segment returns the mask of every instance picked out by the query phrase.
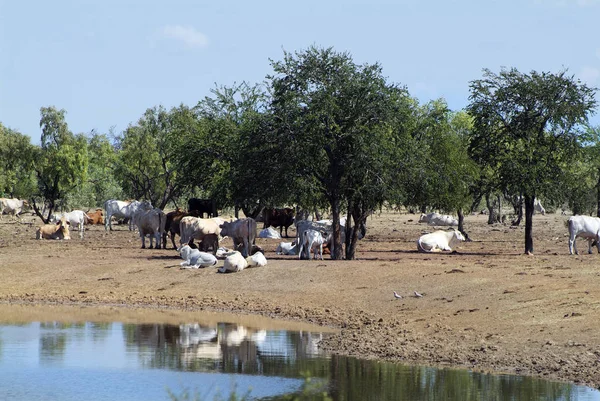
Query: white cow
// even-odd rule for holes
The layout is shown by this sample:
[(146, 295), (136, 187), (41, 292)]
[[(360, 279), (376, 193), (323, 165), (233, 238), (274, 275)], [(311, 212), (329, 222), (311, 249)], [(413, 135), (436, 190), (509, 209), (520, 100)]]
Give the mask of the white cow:
[(256, 253), (246, 258), (246, 260), (248, 263), (248, 267), (253, 267), (266, 266), (267, 264), (267, 260), (263, 253), (261, 252), (256, 252)]
[(223, 220), (219, 218), (212, 218), (206, 219), (189, 216), (184, 216), (180, 222), (180, 246), (183, 246), (189, 243), (191, 239), (202, 241), (204, 237), (209, 234), (213, 234), (220, 235), (221, 231), (220, 224), (222, 224)]
[(578, 254), (576, 246), (576, 238), (579, 237), (584, 238), (588, 240), (588, 253), (592, 254), (592, 245), (593, 241), (597, 242), (598, 253), (600, 250), (600, 218), (587, 216), (573, 216), (568, 219), (569, 239), (569, 254)]
[(539, 214), (545, 215), (545, 209), (542, 205), (539, 199), (535, 198), (534, 201), (534, 212), (541, 213)]
[(434, 213), (425, 214), (421, 214), (419, 219), (419, 223), (426, 223), (432, 226), (458, 226), (458, 220), (453, 217), (449, 215), (442, 215), (434, 212)]
[(131, 232), (134, 228), (133, 217), (138, 210), (149, 210), (153, 208), (149, 201), (140, 202), (136, 200), (130, 202), (115, 200), (107, 200), (104, 204), (104, 208), (106, 212), (105, 219), (105, 230), (112, 229), (113, 231), (111, 217), (120, 218), (129, 218), (129, 229)]
[(457, 230), (445, 231), (439, 230), (432, 233), (422, 235), (417, 242), (417, 248), (419, 252), (428, 252), (451, 251), (454, 246), (459, 242), (465, 240), (464, 236)]
[(300, 260), (304, 248), (308, 251), (308, 259), (310, 259), (310, 252), (313, 251), (313, 258), (317, 259), (319, 256), (322, 261), (323, 259), (323, 245), (326, 241), (321, 232), (310, 229), (304, 231), (298, 254)]
[(145, 248), (145, 240), (146, 236), (150, 236), (150, 244), (149, 248), (153, 249), (153, 238), (156, 243), (156, 249), (160, 249), (162, 236), (165, 231), (166, 215), (160, 208), (154, 208), (149, 210), (140, 209), (136, 211), (131, 219), (138, 229), (143, 249)]
[[(329, 249), (333, 251), (333, 220), (327, 220), (311, 221), (303, 220), (296, 223), (296, 233), (297, 231), (296, 243), (300, 244), (303, 233), (307, 230), (311, 229), (320, 232), (325, 240), (325, 242), (329, 244)], [(340, 240), (342, 244), (345, 243), (345, 229), (346, 217), (340, 217)], [(363, 238), (366, 232), (366, 226), (362, 226), (358, 233), (358, 238), (359, 240)]]
[(260, 231), (258, 235), (258, 238), (260, 238), (281, 239), (282, 238), (279, 232), (272, 227), (268, 227)]
[(217, 258), (212, 254), (205, 252), (200, 251), (197, 249), (193, 249), (188, 245), (184, 245), (179, 250), (181, 258), (185, 260), (180, 264), (183, 268), (195, 268), (213, 266), (217, 264)]
[(276, 249), (276, 254), (281, 255), (281, 254), (286, 255), (297, 255), (298, 247), (297, 243), (295, 242), (280, 242)]
[(76, 228), (79, 232), (80, 238), (84, 238), (84, 223), (87, 221), (85, 220), (90, 218), (86, 213), (81, 210), (76, 210), (66, 213), (62, 213), (54, 214), (51, 220), (56, 222), (64, 217), (70, 224), (71, 228)]
[(247, 260), (243, 257), (241, 253), (236, 251), (227, 257), (224, 262), (224, 265), (217, 270), (221, 273), (230, 272), (237, 272), (241, 271), (246, 268), (248, 264)]
[(19, 215), (23, 212), (23, 209), (29, 206), (28, 202), (26, 200), (22, 200), (15, 198), (0, 198), (0, 221), (3, 214), (7, 214), (11, 215), (13, 219), (15, 218), (20, 219)]

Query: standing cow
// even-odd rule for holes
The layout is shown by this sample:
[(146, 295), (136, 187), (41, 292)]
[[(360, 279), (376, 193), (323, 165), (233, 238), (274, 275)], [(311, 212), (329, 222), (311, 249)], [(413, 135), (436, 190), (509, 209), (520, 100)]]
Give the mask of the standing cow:
[(84, 238), (84, 222), (90, 217), (86, 213), (81, 210), (75, 210), (70, 212), (64, 213), (55, 214), (51, 220), (55, 221), (55, 222), (64, 218), (70, 223), (71, 228), (76, 228), (79, 232), (80, 238)]
[(280, 236), (284, 235), (283, 234), (283, 228), (285, 228), (285, 235), (288, 239), (288, 228), (294, 224), (295, 212), (292, 208), (283, 208), (279, 209), (273, 208), (265, 208), (263, 211), (263, 218), (264, 224), (263, 229), (269, 228), (271, 226), (280, 228)]
[(24, 210), (25, 208), (29, 207), (29, 203), (25, 200), (21, 200), (16, 198), (0, 198), (0, 221), (3, 214), (7, 214), (11, 215), (13, 220), (16, 218), (20, 220), (20, 215)]
[(311, 250), (313, 253), (313, 258), (317, 259), (319, 256), (322, 261), (323, 259), (323, 245), (326, 241), (321, 232), (310, 229), (306, 229), (302, 234), (302, 238), (300, 244), (300, 248), (298, 254), (299, 260), (302, 256), (303, 250), (306, 249), (308, 253), (308, 258), (310, 261), (310, 256)]
[(178, 207), (177, 209), (166, 214), (166, 218), (165, 231), (163, 235), (163, 248), (166, 249), (167, 235), (170, 236), (173, 245), (173, 249), (177, 249), (177, 246), (175, 244), (175, 235), (181, 235), (180, 227), (180, 223), (182, 218), (190, 215), (188, 212), (180, 210)]
[(192, 216), (184, 216), (180, 222), (180, 242), (181, 246), (189, 244), (191, 240), (195, 240), (202, 241), (207, 234), (216, 234), (217, 236), (221, 234), (220, 224), (222, 224), (223, 220), (219, 218), (207, 219), (203, 219)]
[(595, 240), (596, 242), (598, 251), (600, 254), (600, 217), (580, 216), (578, 215), (570, 217), (568, 221), (569, 237), (569, 254), (578, 254), (576, 246), (576, 238), (579, 237), (584, 238), (588, 240), (588, 253), (592, 254), (592, 245)]
[(256, 221), (251, 218), (245, 218), (230, 222), (225, 222), (220, 225), (222, 236), (228, 236), (233, 238), (233, 249), (237, 250), (241, 248), (242, 257), (248, 257), (255, 242), (257, 227)]
[(158, 208), (154, 208), (147, 210), (139, 209), (134, 215), (132, 219), (138, 228), (139, 233), (142, 244), (142, 249), (146, 249), (145, 242), (146, 235), (150, 237), (150, 244), (149, 248), (153, 249), (153, 238), (156, 243), (156, 249), (161, 249), (161, 243), (162, 235), (165, 230), (166, 217), (164, 212)]
[(191, 215), (198, 217), (203, 218), (206, 212), (207, 218), (218, 217), (216, 202), (212, 199), (206, 199), (190, 198), (188, 201), (188, 210)]
[(129, 229), (131, 232), (134, 228), (133, 215), (139, 210), (151, 210), (153, 207), (149, 201), (140, 202), (136, 200), (130, 202), (115, 200), (107, 200), (104, 205), (104, 208), (106, 212), (105, 223), (105, 230), (113, 230), (112, 225), (112, 217), (119, 218), (129, 218)]

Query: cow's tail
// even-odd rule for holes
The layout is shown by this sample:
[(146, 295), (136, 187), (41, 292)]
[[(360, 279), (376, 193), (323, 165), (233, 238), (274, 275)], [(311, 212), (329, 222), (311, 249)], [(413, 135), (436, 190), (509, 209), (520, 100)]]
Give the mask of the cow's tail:
[(89, 224), (91, 219), (87, 214), (88, 213), (84, 212), (83, 213), (85, 219), (85, 223), (88, 224)]

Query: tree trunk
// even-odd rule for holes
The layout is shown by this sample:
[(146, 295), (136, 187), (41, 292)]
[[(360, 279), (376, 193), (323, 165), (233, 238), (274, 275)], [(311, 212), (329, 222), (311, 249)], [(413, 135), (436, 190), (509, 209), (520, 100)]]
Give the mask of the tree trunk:
[(497, 198), (498, 209), (497, 220), (500, 223), (504, 222), (502, 220), (502, 208), (501, 195), (499, 194), (498, 193)]
[(340, 215), (339, 217), (340, 209), (340, 202), (338, 198), (334, 195), (330, 200), (331, 207), (333, 216), (333, 243), (331, 251), (331, 259), (338, 260), (342, 259), (342, 252), (340, 232)]
[[(346, 260), (354, 260), (357, 246), (359, 240), (358, 235), (359, 231), (364, 230), (366, 226), (366, 220), (369, 214), (369, 210), (365, 210), (357, 204), (354, 204), (351, 209), (349, 206), (346, 227), (346, 239), (345, 244), (346, 246), (345, 251)], [(353, 225), (350, 227), (350, 221), (353, 221)], [(366, 234), (363, 231), (363, 236)]]
[(458, 231), (462, 233), (466, 241), (470, 242), (471, 240), (468, 235), (464, 229), (464, 215), (461, 207), (457, 210), (458, 220)]
[(515, 215), (517, 216), (517, 219), (511, 222), (512, 227), (513, 226), (519, 226), (523, 216), (523, 196), (519, 195), (516, 200), (515, 202), (512, 202)]
[(598, 175), (597, 192), (597, 216), (600, 217), (600, 167), (598, 170)]
[(534, 250), (533, 245), (532, 228), (534, 208), (534, 202), (535, 196), (526, 195), (524, 196), (525, 208), (525, 254), (533, 254)]
[(495, 220), (495, 211), (494, 207), (491, 203), (489, 194), (487, 194), (485, 195), (487, 210), (488, 208), (488, 224), (494, 224)]

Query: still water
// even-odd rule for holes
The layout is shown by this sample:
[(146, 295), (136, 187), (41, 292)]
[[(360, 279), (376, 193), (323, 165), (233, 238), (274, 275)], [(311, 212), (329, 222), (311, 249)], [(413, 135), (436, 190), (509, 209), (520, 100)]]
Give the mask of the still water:
[[(600, 400), (600, 393), (589, 388), (516, 376), (486, 375), (460, 370), (413, 367), (320, 354), (316, 344), (326, 333), (269, 329), (233, 323), (209, 323), (163, 324), (34, 322), (0, 325), (0, 400), (62, 400), (92, 401), (103, 400), (170, 400), (169, 392), (179, 399), (199, 399), (205, 401), (227, 398), (233, 390), (249, 399), (280, 400), (293, 393), (304, 393), (306, 399), (321, 399), (324, 391), (334, 400)], [(311, 378), (309, 382), (304, 379), (308, 374)]]

